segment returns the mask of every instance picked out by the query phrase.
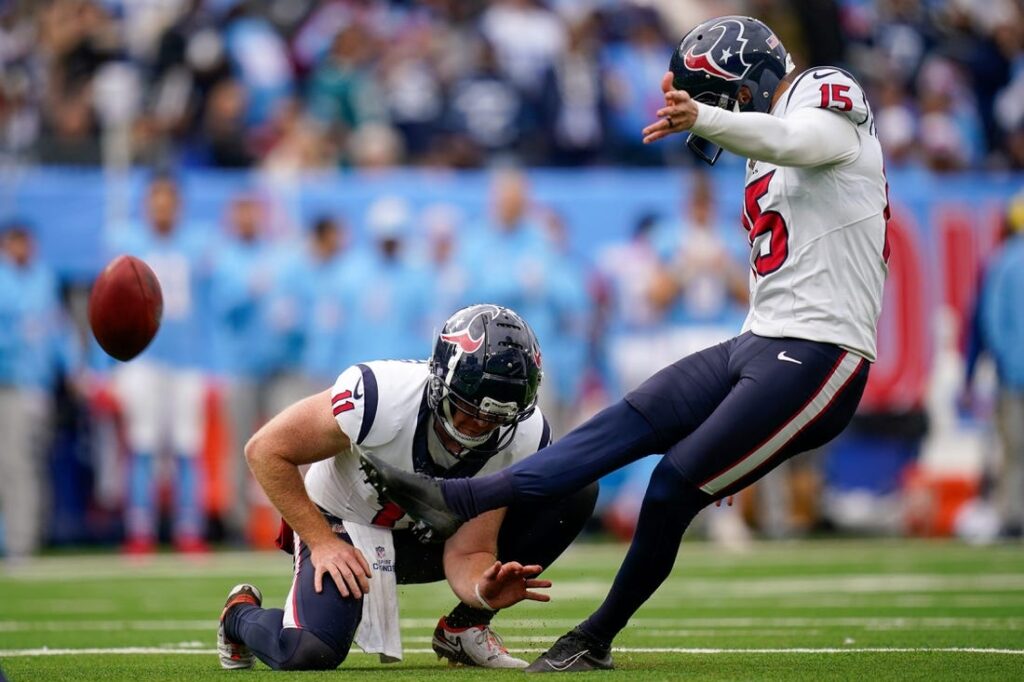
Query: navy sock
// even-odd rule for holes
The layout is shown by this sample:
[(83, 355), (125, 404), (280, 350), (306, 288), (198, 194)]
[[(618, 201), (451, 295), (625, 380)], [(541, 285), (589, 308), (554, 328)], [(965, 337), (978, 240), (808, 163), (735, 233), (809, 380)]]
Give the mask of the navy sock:
[(610, 643), (625, 626), (633, 615), (647, 600), (669, 575), (675, 562), (683, 534), (697, 513), (711, 502), (713, 498), (705, 494), (683, 478), (667, 458), (663, 458), (653, 473), (644, 500), (633, 540), (605, 601), (580, 627), (587, 634), (599, 641)]
[(514, 491), (508, 470), (503, 470), (493, 474), (476, 478), (465, 478), (442, 481), (441, 488), (445, 501), (454, 512), (465, 519), (470, 519), (486, 511), (507, 506), (514, 500)]
[(640, 413), (623, 400), (601, 412), (554, 444), (500, 472), (479, 478), (442, 481), (442, 491), (445, 501), (451, 509), (467, 520), (489, 510), (507, 506), (514, 501), (564, 497), (599, 479), (606, 474), (642, 457), (658, 451), (659, 443), (654, 431)]

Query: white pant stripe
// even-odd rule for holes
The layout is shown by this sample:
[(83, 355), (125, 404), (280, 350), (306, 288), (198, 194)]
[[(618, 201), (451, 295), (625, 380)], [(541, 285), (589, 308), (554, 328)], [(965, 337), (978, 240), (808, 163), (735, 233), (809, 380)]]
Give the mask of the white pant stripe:
[(764, 443), (730, 468), (702, 485), (701, 490), (712, 495), (747, 475), (768, 460), (791, 441), (827, 408), (841, 390), (856, 373), (863, 359), (858, 355), (846, 352), (843, 357), (819, 391), (797, 414)]
[(293, 532), (294, 558), (294, 575), (292, 584), (286, 599), (284, 610), (282, 623), (284, 628), (296, 628), (300, 627), (296, 620), (295, 607), (294, 607), (296, 596), (295, 592), (298, 588), (300, 564), (301, 552), (301, 541), (297, 533)]

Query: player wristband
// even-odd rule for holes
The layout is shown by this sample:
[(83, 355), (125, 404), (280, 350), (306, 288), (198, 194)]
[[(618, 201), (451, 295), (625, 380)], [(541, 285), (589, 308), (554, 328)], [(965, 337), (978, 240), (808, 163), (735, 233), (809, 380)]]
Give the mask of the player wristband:
[(476, 583), (474, 589), (475, 597), (479, 603), (484, 609), (488, 611), (493, 612), (498, 611), (488, 603), (483, 597), (480, 592), (479, 583)]

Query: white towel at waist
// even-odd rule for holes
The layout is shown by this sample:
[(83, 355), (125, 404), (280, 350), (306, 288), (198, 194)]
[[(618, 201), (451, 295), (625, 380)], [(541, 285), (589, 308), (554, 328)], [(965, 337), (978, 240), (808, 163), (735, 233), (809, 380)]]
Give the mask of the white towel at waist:
[(355, 634), (354, 641), (365, 653), (378, 653), (382, 662), (394, 662), (402, 659), (403, 653), (400, 632), (397, 586), (395, 572), (396, 559), (393, 539), (390, 529), (344, 521), (344, 526), (354, 546), (362, 552), (372, 570), (369, 593), (363, 597), (361, 622)]

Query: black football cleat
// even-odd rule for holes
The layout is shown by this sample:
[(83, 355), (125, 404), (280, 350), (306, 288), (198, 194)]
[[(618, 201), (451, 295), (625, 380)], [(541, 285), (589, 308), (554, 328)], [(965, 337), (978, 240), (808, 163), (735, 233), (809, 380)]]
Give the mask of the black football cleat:
[(435, 535), (447, 538), (453, 535), (465, 521), (447, 506), (441, 490), (440, 480), (422, 474), (407, 472), (393, 466), (370, 454), (361, 454), (360, 466), (371, 486), (380, 494), (399, 506), (411, 517), (434, 531)]
[(583, 672), (597, 670), (609, 670), (614, 668), (609, 647), (598, 642), (578, 628), (575, 628), (555, 641), (555, 644), (524, 670), (528, 673), (572, 672)]

